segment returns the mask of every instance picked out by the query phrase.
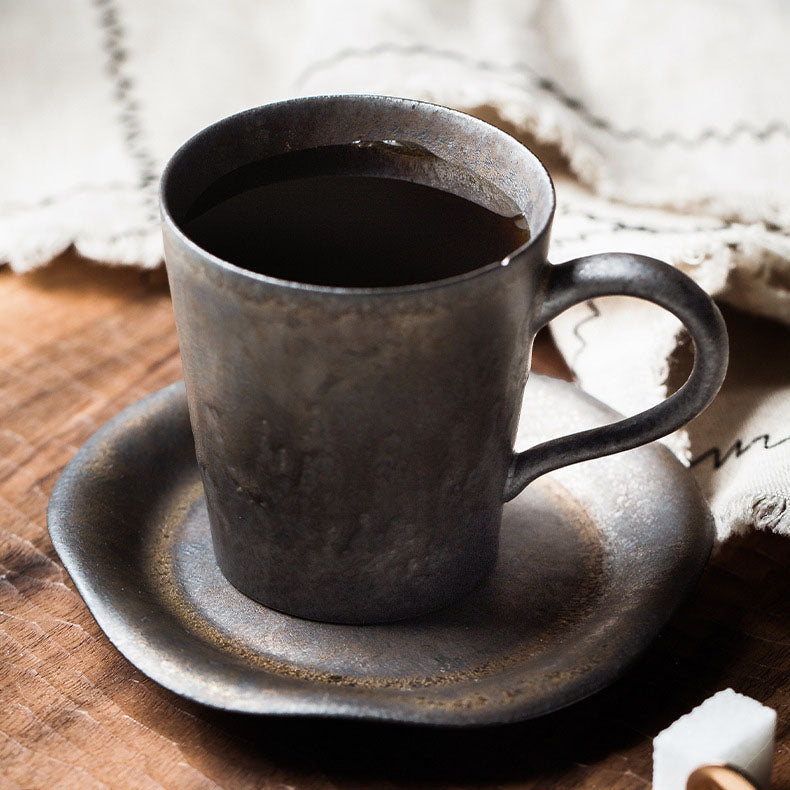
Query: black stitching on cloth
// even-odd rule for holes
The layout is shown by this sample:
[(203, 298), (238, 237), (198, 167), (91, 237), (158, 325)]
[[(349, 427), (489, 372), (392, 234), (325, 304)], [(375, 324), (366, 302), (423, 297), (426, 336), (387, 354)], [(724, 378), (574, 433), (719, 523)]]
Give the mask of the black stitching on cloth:
[(723, 221), (718, 225), (710, 226), (664, 227), (651, 226), (643, 224), (630, 224), (604, 217), (587, 211), (563, 210), (558, 213), (566, 216), (570, 215), (585, 218), (595, 222), (609, 222), (609, 228), (612, 232), (625, 231), (639, 231), (654, 234), (671, 233), (675, 234), (720, 231), (731, 229), (735, 223), (731, 221)]
[(582, 241), (593, 235), (604, 233), (611, 233), (615, 234), (621, 232), (636, 231), (659, 235), (664, 233), (675, 234), (706, 232), (718, 232), (727, 230), (731, 227), (730, 225), (715, 227), (664, 228), (659, 228), (640, 225), (630, 225), (625, 223), (613, 222), (610, 226), (603, 228), (598, 228), (585, 231), (573, 236), (561, 237), (552, 239), (553, 243), (560, 244), (577, 241)]
[(505, 67), (488, 61), (473, 58), (461, 52), (436, 48), (423, 44), (403, 45), (390, 42), (385, 42), (366, 49), (348, 48), (308, 65), (297, 77), (294, 84), (297, 88), (312, 76), (347, 59), (374, 57), (385, 54), (408, 55), (422, 55), (456, 62), (474, 70), (487, 73), (502, 73), (511, 77), (517, 72), (519, 76), (528, 76), (534, 87), (552, 95), (564, 106), (579, 115), (588, 125), (601, 130), (618, 139), (629, 141), (638, 141), (654, 147), (677, 145), (683, 147), (695, 147), (713, 141), (725, 144), (733, 143), (739, 136), (749, 136), (762, 142), (778, 134), (790, 139), (790, 126), (779, 120), (775, 120), (762, 127), (756, 127), (746, 121), (735, 123), (730, 130), (707, 128), (692, 136), (685, 136), (672, 130), (656, 135), (638, 127), (619, 128), (610, 121), (594, 112), (578, 98), (570, 95), (553, 80), (539, 74), (526, 62), (517, 62)]
[(152, 234), (157, 233), (157, 228), (149, 226), (132, 228), (112, 234), (106, 237), (102, 237), (101, 242), (110, 243), (126, 238), (138, 236), (146, 236)]
[(100, 12), (99, 21), (103, 36), (103, 47), (106, 57), (106, 70), (114, 82), (114, 97), (119, 107), (118, 119), (123, 133), (123, 138), (128, 152), (137, 165), (138, 173), (138, 185), (145, 193), (145, 199), (149, 206), (149, 218), (154, 222), (158, 220), (155, 188), (158, 178), (156, 163), (143, 141), (143, 131), (139, 113), (139, 104), (134, 95), (134, 84), (126, 69), (128, 58), (128, 52), (124, 44), (125, 31), (121, 23), (117, 6), (114, 0), (94, 0), (94, 4)]
[(591, 298), (584, 303), (590, 313), (577, 322), (572, 331), (572, 333), (578, 340), (580, 344), (570, 364), (571, 368), (574, 367), (581, 353), (587, 348), (588, 344), (586, 338), (582, 335), (580, 331), (582, 327), (589, 322), (601, 316), (600, 310)]
[[(718, 232), (729, 230), (735, 223), (729, 223), (716, 227), (707, 227), (703, 226), (682, 228), (662, 228), (639, 225), (631, 225), (619, 222), (613, 222), (609, 227), (591, 229), (572, 236), (553, 238), (552, 243), (557, 244), (563, 244), (571, 242), (582, 241), (597, 234), (636, 231), (659, 235), (664, 233), (681, 235), (685, 233)], [(790, 235), (784, 233), (780, 235)]]
[(673, 233), (681, 234), (684, 233), (693, 233), (703, 231), (708, 231), (712, 232), (725, 230), (725, 228), (690, 228), (686, 230), (653, 228), (623, 225), (624, 226), (591, 229), (572, 236), (552, 238), (552, 244), (565, 244), (570, 242), (583, 241), (592, 236), (609, 233), (615, 234), (620, 232), (635, 231), (640, 231), (652, 234)]
[[(569, 209), (559, 209), (558, 214), (562, 216), (573, 216), (582, 217), (597, 222), (609, 222), (609, 228), (596, 230), (590, 232), (603, 232), (636, 231), (654, 234), (660, 234), (664, 233), (677, 234), (712, 232), (719, 232), (729, 230), (739, 225), (746, 225), (730, 220), (724, 220), (717, 226), (702, 225), (681, 227), (662, 227), (624, 223), (616, 220), (589, 212)], [(790, 231), (783, 229), (779, 226), (772, 223), (763, 223), (768, 233), (790, 237)]]
[(51, 194), (28, 203), (18, 202), (10, 202), (0, 205), (0, 214), (5, 215), (20, 213), (57, 204), (80, 194), (94, 192), (115, 193), (127, 191), (137, 193), (140, 186), (127, 183), (116, 182), (104, 184), (77, 184), (58, 193)]
[(773, 449), (789, 441), (790, 441), (790, 436), (787, 436), (777, 441), (771, 442), (770, 434), (764, 433), (755, 437), (745, 445), (738, 439), (724, 454), (719, 447), (712, 447), (691, 461), (689, 466), (693, 467), (703, 462), (709, 458), (713, 458), (713, 469), (719, 469), (732, 458), (739, 458), (754, 446), (759, 446), (760, 442), (765, 450)]

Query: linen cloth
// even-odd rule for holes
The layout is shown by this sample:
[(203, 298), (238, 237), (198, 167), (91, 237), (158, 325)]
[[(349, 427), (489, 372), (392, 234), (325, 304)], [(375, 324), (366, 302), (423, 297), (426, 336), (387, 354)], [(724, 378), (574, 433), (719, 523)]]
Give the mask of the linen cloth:
[[(0, 96), (5, 116), (0, 128), (0, 258), (21, 273), (46, 262), (72, 244), (84, 256), (111, 263), (157, 266), (162, 256), (156, 193), (158, 176), (171, 152), (196, 130), (228, 114), (269, 101), (301, 95), (346, 92), (384, 93), (426, 99), (476, 113), (510, 130), (548, 155), (559, 197), (551, 251), (554, 262), (602, 251), (631, 251), (662, 258), (684, 270), (720, 301), (737, 308), (726, 313), (732, 338), (732, 367), (724, 388), (709, 411), (666, 441), (690, 466), (711, 502), (721, 539), (754, 526), (790, 534), (790, 97), (790, 60), (786, 53), (790, 6), (780, 0), (664, 2), (537, 0), (371, 0), (208, 1), (189, 0), (28, 0), (0, 5)], [(590, 300), (552, 322), (556, 341), (584, 388), (626, 414), (655, 403), (681, 381), (689, 366), (689, 345), (675, 318), (648, 304), (618, 297)]]

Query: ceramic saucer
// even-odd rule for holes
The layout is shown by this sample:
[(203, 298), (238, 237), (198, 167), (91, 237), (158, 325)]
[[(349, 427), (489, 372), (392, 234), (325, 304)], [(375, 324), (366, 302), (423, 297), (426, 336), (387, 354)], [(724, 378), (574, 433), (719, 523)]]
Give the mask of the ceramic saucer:
[[(56, 485), (49, 508), (49, 529), (55, 548), (100, 627), (127, 659), (159, 684), (182, 696), (222, 709), (272, 715), (315, 715), (453, 725), (477, 725), (531, 718), (572, 703), (606, 686), (646, 647), (667, 620), (707, 561), (713, 534), (710, 513), (688, 471), (663, 446), (655, 445), (570, 467), (538, 480), (505, 507), (499, 564), (492, 578), (458, 604), (429, 616), (382, 626), (331, 625), (292, 618), (251, 601), (226, 582), (214, 562), (204, 501), (194, 454), (183, 384), (175, 384), (135, 404), (106, 425), (75, 455)], [(533, 374), (528, 385), (518, 447), (615, 419), (615, 413), (567, 383)]]

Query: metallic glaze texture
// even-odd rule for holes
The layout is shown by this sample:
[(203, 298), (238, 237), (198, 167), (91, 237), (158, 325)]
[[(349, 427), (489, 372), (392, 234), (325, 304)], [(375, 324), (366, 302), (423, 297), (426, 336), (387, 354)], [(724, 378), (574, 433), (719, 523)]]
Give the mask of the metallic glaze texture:
[[(495, 563), (503, 503), (538, 475), (562, 465), (632, 447), (669, 432), (699, 412), (718, 390), (726, 363), (726, 342), (722, 321), (710, 299), (689, 280), (662, 263), (634, 256), (602, 256), (551, 268), (545, 259), (555, 198), (548, 174), (534, 155), (503, 132), (469, 116), (429, 104), (383, 97), (348, 96), (301, 99), (251, 110), (208, 127), (176, 152), (162, 179), (165, 251), (186, 381), (186, 391), (217, 561), (227, 579), (245, 594), (273, 608), (306, 618), (345, 623), (383, 622), (415, 616), (447, 605), (488, 577)], [(280, 280), (240, 269), (201, 250), (182, 233), (178, 223), (196, 196), (221, 174), (269, 155), (360, 139), (413, 141), (493, 182), (522, 208), (530, 225), (532, 241), (505, 260), (447, 280), (394, 288), (364, 289), (320, 287)], [(676, 312), (690, 329), (698, 351), (693, 379), (673, 399), (622, 424), (570, 437), (515, 457), (512, 450), (534, 334), (551, 316), (575, 302), (607, 293), (627, 293), (654, 300)]]
[[(54, 488), (47, 518), (52, 542), (94, 617), (113, 643), (138, 669), (177, 694), (222, 709), (270, 715), (311, 715), (464, 726), (513, 721), (541, 715), (592, 694), (618, 676), (662, 628), (704, 566), (713, 541), (713, 520), (691, 474), (660, 444), (554, 471), (504, 506), (499, 559), (491, 576), (470, 594), (438, 612), (392, 624), (357, 626), (323, 623), (292, 617), (258, 604), (230, 586), (216, 565), (183, 384), (176, 384), (136, 403), (101, 429), (73, 458)], [(528, 383), (517, 445), (525, 447), (556, 435), (607, 422), (618, 416), (571, 385), (534, 374)]]

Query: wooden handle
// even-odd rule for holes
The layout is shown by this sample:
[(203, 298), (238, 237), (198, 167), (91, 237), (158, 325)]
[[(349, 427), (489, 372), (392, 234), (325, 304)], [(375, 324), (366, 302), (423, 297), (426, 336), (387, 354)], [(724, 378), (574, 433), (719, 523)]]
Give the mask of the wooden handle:
[(759, 786), (736, 767), (728, 765), (703, 765), (695, 770), (688, 778), (685, 790), (762, 790)]

